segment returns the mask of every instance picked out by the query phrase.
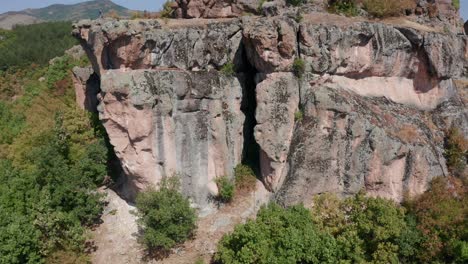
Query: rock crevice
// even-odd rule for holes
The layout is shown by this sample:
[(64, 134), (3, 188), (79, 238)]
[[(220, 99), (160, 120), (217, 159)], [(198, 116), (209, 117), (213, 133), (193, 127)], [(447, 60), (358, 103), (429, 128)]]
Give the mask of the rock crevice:
[[(209, 197), (217, 194), (216, 178), (223, 176), (233, 177), (233, 168), (243, 160), (259, 167), (259, 175), (265, 187), (282, 203), (309, 202), (316, 193), (331, 192), (347, 195), (365, 188), (370, 195), (381, 196), (400, 201), (405, 193), (413, 195), (423, 192), (432, 178), (446, 174), (446, 166), (442, 155), (444, 131), (454, 122), (466, 129), (466, 111), (459, 99), (453, 80), (466, 77), (468, 65), (468, 40), (466, 36), (429, 32), (409, 27), (359, 21), (347, 24), (324, 24), (306, 19), (299, 23), (287, 16), (270, 17), (245, 17), (238, 19), (195, 21), (189, 25), (161, 24), (156, 20), (117, 21), (113, 20), (84, 21), (75, 25), (74, 33), (86, 50), (101, 81), (99, 114), (128, 178), (123, 190), (131, 200), (139, 190), (158, 183), (162, 178), (178, 174), (182, 180), (183, 190), (203, 212), (213, 210)], [(300, 79), (292, 73), (293, 63), (298, 57), (305, 62), (305, 71)], [(448, 106), (451, 114), (442, 114)]]

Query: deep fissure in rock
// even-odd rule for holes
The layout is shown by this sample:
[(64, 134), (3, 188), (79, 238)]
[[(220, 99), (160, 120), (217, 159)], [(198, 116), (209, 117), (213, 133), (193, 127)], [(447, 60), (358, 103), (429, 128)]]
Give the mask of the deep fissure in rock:
[(242, 163), (251, 167), (254, 171), (258, 179), (260, 176), (260, 171), (259, 152), (260, 148), (254, 137), (254, 129), (257, 124), (255, 113), (257, 107), (256, 94), (256, 86), (255, 77), (258, 72), (257, 70), (249, 61), (246, 54), (245, 46), (242, 46), (242, 67), (241, 71), (245, 74), (244, 90), (241, 105), (241, 110), (245, 116), (244, 129), (243, 127), (244, 143), (243, 148)]

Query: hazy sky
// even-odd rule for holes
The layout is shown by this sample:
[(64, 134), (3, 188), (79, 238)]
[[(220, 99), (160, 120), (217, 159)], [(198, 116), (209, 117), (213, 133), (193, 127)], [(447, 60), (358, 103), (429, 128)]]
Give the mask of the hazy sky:
[[(63, 4), (72, 4), (80, 2), (84, 2), (87, 0), (0, 0), (0, 13), (11, 11), (17, 11), (22, 10), (28, 8), (34, 8), (45, 7), (49, 5), (58, 3)], [(130, 9), (139, 10), (147, 10), (156, 11), (160, 9), (165, 0), (113, 0), (114, 3), (121, 5)]]
[[(33, 8), (44, 7), (55, 3), (72, 4), (70, 3), (84, 2), (84, 0), (0, 0), (0, 13), (16, 10), (22, 10), (28, 8)], [(131, 9), (138, 10), (147, 10), (156, 11), (160, 9), (165, 0), (112, 0), (116, 3)], [(461, 14), (464, 20), (468, 20), (468, 0), (460, 0), (461, 4)]]

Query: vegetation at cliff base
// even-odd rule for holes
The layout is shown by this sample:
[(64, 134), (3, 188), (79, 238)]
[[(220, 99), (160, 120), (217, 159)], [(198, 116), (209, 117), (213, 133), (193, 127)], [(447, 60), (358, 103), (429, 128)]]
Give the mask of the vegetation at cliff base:
[[(69, 24), (63, 23), (44, 24), (17, 28), (5, 42), (0, 45), (0, 50), (12, 54), (0, 57), (1, 65), (9, 69), (0, 72), (0, 263), (66, 263), (71, 259), (86, 261), (86, 257), (82, 255), (85, 245), (87, 227), (94, 224), (99, 217), (102, 210), (102, 195), (97, 192), (97, 188), (108, 173), (108, 152), (103, 128), (96, 123), (96, 115), (77, 108), (72, 85), (71, 70), (74, 66), (84, 64), (83, 60), (75, 60), (67, 56), (55, 59), (53, 64), (48, 65), (48, 61), (56, 54), (63, 54), (71, 42), (60, 40), (69, 38)], [(56, 45), (47, 41), (59, 41)]]
[(138, 194), (136, 201), (137, 215), (139, 216), (138, 223), (143, 235), (140, 238), (140, 242), (146, 246), (150, 253), (164, 253), (179, 243), (181, 243), (191, 237), (196, 227), (196, 215), (195, 210), (191, 208), (189, 200), (182, 195), (179, 191), (180, 187), (180, 183), (177, 176), (173, 176), (162, 180), (158, 189), (150, 188)]
[(7, 34), (3, 41), (0, 41), (0, 70), (4, 70), (16, 66), (28, 66), (32, 63), (42, 65), (47, 64), (51, 58), (63, 55), (65, 50), (77, 44), (77, 41), (70, 35), (71, 23), (67, 22), (49, 22), (45, 23), (23, 26), (18, 26)]
[(426, 193), (411, 200), (403, 206), (382, 198), (366, 197), (363, 192), (343, 200), (331, 194), (325, 194), (315, 197), (312, 209), (308, 210), (301, 205), (284, 208), (274, 204), (262, 207), (258, 213), (256, 219), (237, 226), (233, 232), (224, 236), (219, 244), (215, 259), (220, 263), (466, 263), (468, 259), (467, 249), (468, 229), (466, 218), (468, 214), (467, 186), (459, 178), (436, 178)]
[(217, 185), (218, 189), (218, 196), (216, 197), (219, 201), (224, 203), (228, 203), (232, 201), (234, 196), (235, 186), (233, 182), (227, 176), (223, 176), (216, 179), (215, 181)]

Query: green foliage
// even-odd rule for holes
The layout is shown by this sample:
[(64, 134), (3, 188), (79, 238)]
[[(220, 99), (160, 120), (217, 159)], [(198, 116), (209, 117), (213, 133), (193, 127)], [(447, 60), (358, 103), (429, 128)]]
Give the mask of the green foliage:
[[(352, 262), (364, 262), (368, 261), (376, 263), (393, 263), (398, 262), (399, 257), (398, 252), (399, 245), (398, 241), (402, 235), (407, 229), (404, 210), (391, 201), (379, 198), (368, 198), (361, 193), (353, 197), (348, 198), (344, 200), (340, 200), (333, 196), (329, 195), (318, 196), (314, 201), (315, 205), (312, 212), (314, 218), (314, 222), (324, 230), (334, 235), (340, 248), (340, 259)], [(408, 242), (408, 247), (412, 244)]]
[(334, 13), (347, 15), (345, 16), (356, 16), (359, 14), (359, 10), (356, 4), (356, 0), (330, 0), (328, 1), (329, 5), (329, 12)]
[(460, 8), (460, 0), (452, 0), (452, 6), (457, 10), (461, 9)]
[(447, 161), (448, 166), (453, 175), (460, 176), (464, 173), (466, 166), (468, 158), (468, 141), (460, 131), (458, 128), (452, 127), (449, 131), (446, 139), (445, 146), (445, 152), (444, 154)]
[(218, 194), (217, 199), (222, 202), (227, 203), (231, 202), (234, 196), (234, 185), (231, 180), (228, 177), (224, 176), (216, 179), (216, 183), (218, 188)]
[(236, 226), (234, 232), (224, 236), (218, 245), (218, 251), (214, 258), (221, 263), (256, 263), (260, 264), (281, 263), (336, 263), (337, 259), (337, 247), (336, 240), (330, 235), (319, 230), (312, 221), (310, 212), (301, 205), (295, 206), (285, 209), (275, 204), (271, 204), (266, 207), (261, 208), (255, 220), (248, 220), (247, 223)]
[(466, 263), (468, 255), (467, 248), (468, 231), (466, 217), (468, 210), (467, 188), (460, 179), (453, 178), (440, 178), (433, 182), (429, 191), (406, 205), (405, 208), (387, 199), (366, 197), (363, 193), (344, 199), (328, 194), (315, 196), (311, 212), (300, 205), (284, 209), (275, 204), (261, 208), (256, 218), (236, 227), (233, 233), (225, 235), (218, 245), (218, 251), (214, 259), (220, 263)]
[(263, 5), (264, 3), (270, 1), (268, 0), (260, 0), (258, 4), (257, 11), (260, 15), (261, 14), (263, 9)]
[(304, 60), (300, 58), (296, 58), (293, 63), (292, 68), (295, 75), (299, 78), (301, 78), (305, 72), (305, 62)]
[[(0, 106), (1, 118), (0, 129), (1, 149), (8, 149), (6, 154), (0, 153), (0, 231), (0, 263), (42, 263), (46, 260), (50, 263), (60, 263), (60, 260), (71, 258), (83, 259), (81, 253), (84, 248), (86, 226), (93, 224), (102, 211), (101, 195), (95, 190), (107, 173), (107, 158), (109, 154), (102, 128), (96, 127), (95, 116), (76, 108), (74, 101), (74, 92), (71, 86), (69, 71), (77, 62), (62, 58), (57, 61), (66, 61), (66, 63), (44, 67), (35, 66), (30, 69), (10, 69), (0, 77), (11, 81), (1, 85), (1, 91), (10, 90), (17, 97), (15, 101), (6, 103), (4, 97), (0, 97)], [(67, 81), (63, 83), (61, 92), (48, 89), (46, 82), (37, 81), (42, 76), (46, 77), (61, 76)]]
[(304, 17), (303, 16), (301, 11), (299, 10), (298, 9), (294, 18), (294, 20), (298, 23), (302, 22)]
[(307, 3), (307, 0), (288, 0), (286, 1), (288, 5), (295, 6), (303, 5), (303, 4)]
[(54, 61), (48, 68), (48, 69), (46, 73), (47, 79), (46, 78), (47, 87), (50, 89), (59, 88), (58, 86), (58, 82), (64, 80), (67, 76), (68, 78), (69, 74), (68, 70), (70, 67), (70, 63), (69, 65), (70, 60), (68, 56), (64, 56), (56, 59)]
[(195, 210), (191, 208), (188, 199), (182, 196), (179, 192), (179, 180), (176, 175), (162, 180), (159, 190), (152, 188), (138, 194), (136, 201), (137, 213), (139, 217), (138, 224), (143, 233), (139, 241), (147, 247), (149, 251), (159, 250), (166, 251), (189, 238), (192, 234), (196, 226), (196, 217)]
[(298, 122), (302, 121), (304, 115), (303, 111), (299, 110), (294, 113), (294, 117), (295, 121), (300, 121)]
[(173, 2), (172, 0), (168, 0), (164, 3), (163, 8), (160, 12), (160, 16), (163, 18), (173, 18), (174, 16), (174, 9), (170, 6), (172, 6)]
[(0, 43), (0, 52), (3, 56), (0, 56), (0, 70), (4, 70), (16, 66), (26, 66), (34, 63), (44, 65), (48, 63), (51, 58), (62, 55), (65, 50), (78, 43), (70, 34), (71, 24), (68, 22), (51, 22), (24, 26), (18, 26), (10, 32), (10, 37)]
[(235, 64), (232, 62), (230, 61), (228, 62), (222, 66), (221, 70), (221, 74), (222, 73), (227, 76), (231, 76), (235, 75), (236, 71), (235, 70)]
[(417, 227), (424, 235), (421, 246), (421, 250), (415, 256), (416, 260), (423, 263), (435, 262), (456, 263), (466, 263), (466, 244), (468, 240), (468, 224), (467, 220), (468, 210), (468, 186), (461, 180), (453, 177), (445, 178), (440, 177), (433, 180), (429, 190), (414, 200), (409, 202), (407, 206), (410, 212), (415, 215), (417, 222)]
[(0, 146), (3, 144), (11, 144), (14, 138), (20, 133), (24, 126), (24, 116), (20, 114), (13, 113), (10, 109), (8, 104), (0, 101)]
[(250, 191), (254, 189), (257, 181), (255, 173), (251, 167), (247, 165), (241, 164), (240, 164), (235, 167), (234, 171), (235, 177), (235, 186), (237, 190), (245, 190)]

